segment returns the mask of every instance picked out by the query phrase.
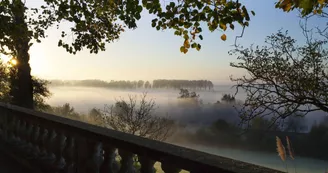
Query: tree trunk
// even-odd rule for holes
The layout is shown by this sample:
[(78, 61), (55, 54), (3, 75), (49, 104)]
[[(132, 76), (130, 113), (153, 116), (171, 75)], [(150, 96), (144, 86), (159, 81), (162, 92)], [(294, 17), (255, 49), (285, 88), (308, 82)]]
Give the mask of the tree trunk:
[(13, 10), (16, 32), (13, 37), (14, 44), (15, 48), (15, 54), (18, 62), (16, 66), (17, 70), (17, 75), (13, 81), (12, 90), (12, 103), (16, 105), (28, 108), (33, 109), (33, 89), (32, 82), (31, 69), (29, 63), (29, 59), (30, 59), (28, 51), (29, 51), (29, 45), (30, 39), (28, 33), (28, 29), (27, 24), (25, 20), (25, 7), (21, 0), (13, 0)]

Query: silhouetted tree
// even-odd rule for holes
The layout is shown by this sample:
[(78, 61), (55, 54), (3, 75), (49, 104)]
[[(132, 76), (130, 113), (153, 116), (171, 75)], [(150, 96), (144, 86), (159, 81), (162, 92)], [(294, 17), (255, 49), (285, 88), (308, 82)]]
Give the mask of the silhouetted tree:
[(304, 132), (308, 130), (307, 128), (306, 121), (303, 116), (289, 116), (284, 122), (282, 125), (284, 127), (282, 127), (284, 131), (289, 132), (300, 133)]
[(75, 111), (74, 107), (73, 107), (68, 103), (66, 103), (61, 106), (54, 107), (50, 110), (47, 111), (50, 113), (51, 113), (55, 114), (59, 116), (63, 116), (64, 117), (73, 119), (78, 120), (82, 117)]
[(155, 115), (154, 112), (156, 106), (154, 101), (146, 99), (147, 94), (143, 94), (138, 102), (136, 95), (135, 97), (129, 96), (129, 99), (127, 101), (123, 99), (118, 101), (113, 105), (105, 108), (103, 116), (104, 122), (105, 127), (139, 136), (148, 138), (156, 140), (164, 141), (174, 133), (175, 122), (167, 117), (163, 116), (163, 117)]
[(198, 98), (199, 96), (199, 95), (195, 93), (197, 92), (189, 92), (189, 90), (181, 88), (180, 91), (178, 99), (179, 98)]
[(171, 88), (178, 89), (182, 88), (193, 89), (206, 89), (208, 88), (209, 90), (213, 88), (213, 84), (211, 81), (203, 80), (171, 80), (159, 79), (153, 81), (153, 88)]
[(149, 81), (146, 81), (144, 85), (145, 88), (151, 88), (151, 85)]
[[(12, 103), (12, 97), (13, 99), (12, 91), (14, 90), (15, 86), (13, 86), (13, 80), (15, 80), (17, 76), (17, 70), (14, 65), (15, 64), (6, 63), (1, 60), (0, 61), (0, 102), (3, 102)], [(32, 77), (33, 94), (34, 106), (35, 110), (45, 111), (51, 107), (47, 104), (46, 105), (45, 99), (51, 96), (51, 94), (47, 86), (48, 86), (49, 82), (45, 80), (34, 77)]]
[(90, 123), (102, 126), (104, 125), (103, 118), (103, 112), (99, 109), (94, 108), (90, 110), (88, 115), (89, 117), (89, 121), (91, 121)]
[(233, 103), (235, 103), (236, 100), (234, 96), (230, 94), (224, 94), (222, 98), (221, 99), (222, 102)]
[(269, 117), (273, 123), (294, 115), (305, 115), (310, 112), (321, 110), (328, 113), (328, 84), (327, 63), (328, 56), (327, 51), (327, 45), (328, 37), (320, 37), (323, 39), (312, 39), (312, 34), (306, 27), (306, 25), (301, 25), (304, 34), (306, 38), (306, 44), (299, 46), (294, 39), (289, 36), (287, 32), (280, 32), (267, 37), (266, 41), (267, 45), (260, 48), (258, 45), (256, 48), (237, 49), (234, 51), (238, 56), (239, 63), (231, 63), (232, 67), (246, 70), (249, 75), (231, 80), (237, 82), (236, 87), (247, 92), (247, 97), (244, 106), (240, 113), (242, 120), (246, 122), (251, 120), (259, 116)]
[(137, 84), (138, 88), (142, 88), (144, 85), (144, 81), (143, 80), (139, 80)]

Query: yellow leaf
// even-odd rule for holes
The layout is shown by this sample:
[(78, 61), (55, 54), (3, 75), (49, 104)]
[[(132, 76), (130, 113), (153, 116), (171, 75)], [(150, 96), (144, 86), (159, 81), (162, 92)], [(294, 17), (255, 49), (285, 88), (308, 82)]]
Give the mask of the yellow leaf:
[(190, 48), (190, 44), (188, 39), (187, 38), (184, 42), (184, 47), (186, 48)]
[(284, 6), (283, 10), (288, 12), (288, 10), (289, 12), (292, 6), (292, 5), (293, 4), (289, 3), (287, 4), (285, 5), (287, 6)]
[(317, 14), (317, 10), (313, 10), (313, 14)]
[(225, 24), (221, 23), (220, 24), (220, 28), (224, 30), (224, 32), (227, 28), (227, 26)]
[(325, 0), (318, 0), (318, 3), (322, 5), (325, 3)]
[(221, 37), (221, 38), (224, 42), (226, 39), (226, 35), (224, 33)]

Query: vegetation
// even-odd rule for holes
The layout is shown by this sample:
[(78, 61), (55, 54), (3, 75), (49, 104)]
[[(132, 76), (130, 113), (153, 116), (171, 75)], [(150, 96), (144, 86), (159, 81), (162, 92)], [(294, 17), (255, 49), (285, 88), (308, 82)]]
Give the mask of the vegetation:
[[(44, 0), (44, 4), (38, 8), (28, 8), (23, 0), (2, 0), (0, 3), (0, 19), (1, 23), (0, 32), (0, 53), (11, 56), (17, 59), (17, 77), (12, 81), (15, 86), (12, 92), (12, 103), (29, 108), (33, 108), (33, 85), (29, 61), (30, 57), (28, 52), (30, 48), (35, 42), (40, 43), (41, 39), (46, 37), (45, 33), (48, 28), (55, 25), (59, 28), (59, 24), (63, 22), (73, 23), (69, 35), (67, 31), (62, 31), (61, 37), (58, 42), (58, 46), (62, 47), (67, 51), (74, 54), (84, 48), (90, 50), (90, 53), (97, 53), (105, 50), (105, 45), (118, 39), (120, 35), (126, 28), (133, 29), (137, 27), (136, 23), (141, 17), (141, 13), (144, 8), (148, 10), (149, 14), (155, 15), (151, 25), (158, 30), (173, 29), (175, 35), (183, 37), (183, 44), (180, 48), (180, 52), (187, 53), (189, 48), (200, 50), (202, 46), (198, 43), (198, 39), (202, 40), (203, 23), (207, 24), (207, 28), (210, 32), (219, 29), (225, 31), (229, 28), (233, 31), (237, 22), (243, 29), (249, 25), (250, 17), (249, 12), (245, 6), (238, 1), (228, 1), (224, 0), (220, 1), (181, 1), (166, 3), (158, 0), (152, 1), (142, 0), (140, 4), (139, 1), (126, 1), (114, 2), (93, 0), (80, 2), (74, 1)], [(305, 0), (294, 1), (290, 0), (281, 0), (276, 4), (276, 8), (281, 8), (285, 11), (289, 11), (295, 9), (300, 9), (304, 17), (311, 13), (325, 15), (323, 9), (327, 7), (327, 2), (323, 0), (317, 0), (313, 1)], [(226, 40), (227, 36), (222, 34), (221, 39)], [(66, 39), (69, 37), (73, 37), (73, 39)], [(250, 12), (255, 15), (253, 11)]]
[(189, 90), (185, 89), (181, 88), (183, 89), (180, 89), (179, 97), (177, 98), (199, 98), (199, 97), (198, 93), (197, 95), (196, 92), (189, 92)]
[(161, 79), (159, 80), (154, 80), (153, 83), (153, 88), (170, 88), (179, 89), (183, 88), (190, 89), (206, 89), (210, 90), (213, 89), (214, 86), (212, 82), (207, 80), (169, 80)]
[(323, 16), (324, 16), (328, 14), (324, 12), (324, 9), (327, 8), (328, 4), (328, 2), (324, 0), (310, 0), (312, 1), (306, 0), (296, 0), (298, 1), (292, 0), (278, 0), (280, 1), (276, 3), (276, 8), (279, 8), (286, 12), (292, 11), (292, 10), (296, 9), (300, 11), (300, 12), (303, 17), (307, 16), (311, 14)]
[[(155, 15), (151, 25), (158, 30), (173, 29), (175, 35), (182, 36), (184, 40), (183, 44), (180, 48), (180, 51), (186, 53), (189, 48), (194, 48), (200, 51), (201, 45), (196, 42), (199, 39), (203, 39), (201, 23), (207, 23), (208, 30), (213, 31), (219, 28), (224, 31), (228, 29), (228, 25), (233, 31), (235, 22), (244, 27), (248, 26), (250, 18), (248, 11), (241, 3), (233, 1), (184, 1), (172, 2), (165, 4), (158, 0), (152, 1), (142, 0), (140, 4), (139, 1), (101, 1), (93, 0), (80, 2), (74, 1), (44, 0), (44, 4), (38, 8), (28, 8), (23, 0), (2, 0), (0, 3), (0, 19), (1, 23), (0, 28), (0, 53), (13, 56), (17, 59), (17, 76), (15, 84), (17, 89), (13, 91), (13, 103), (22, 106), (29, 108), (33, 108), (33, 90), (31, 73), (31, 69), (29, 63), (29, 49), (35, 42), (40, 43), (41, 39), (46, 37), (46, 30), (50, 27), (56, 25), (58, 29), (61, 22), (67, 22), (73, 24), (69, 31), (62, 30), (61, 37), (58, 42), (58, 46), (62, 47), (67, 51), (74, 54), (84, 48), (90, 50), (90, 53), (97, 53), (105, 50), (105, 45), (118, 39), (120, 35), (126, 28), (134, 30), (137, 26), (137, 22), (141, 17), (141, 13), (144, 7), (150, 14)], [(224, 33), (220, 39), (226, 40), (226, 36)]]
[(96, 108), (91, 109), (88, 114), (79, 113), (68, 103), (63, 104), (65, 105), (50, 108), (45, 111), (51, 113), (68, 118), (81, 121), (85, 121), (92, 124), (135, 135), (155, 140), (163, 141), (173, 135), (176, 125), (174, 121), (167, 116), (160, 116), (156, 115), (155, 110), (156, 103), (152, 100), (147, 100), (145, 93), (139, 99), (135, 96), (129, 96), (129, 99), (127, 101), (123, 99), (118, 101), (113, 105), (109, 106), (105, 106), (105, 110), (101, 110)]
[(311, 37), (312, 33), (306, 29), (305, 25), (302, 26), (307, 42), (303, 45), (296, 44), (296, 40), (288, 36), (288, 31), (284, 32), (280, 31), (276, 34), (267, 37), (266, 41), (267, 45), (262, 47), (258, 46), (244, 49), (237, 49), (232, 52), (238, 55), (239, 63), (231, 63), (232, 67), (246, 70), (249, 74), (240, 78), (231, 79), (236, 82), (236, 88), (246, 92), (247, 96), (244, 107), (241, 111), (241, 119), (246, 123), (259, 116), (264, 116), (272, 119), (272, 124), (285, 119), (290, 116), (304, 116), (310, 112), (319, 111), (328, 112), (328, 101), (327, 64), (326, 64), (328, 56), (326, 46), (328, 37), (319, 37), (323, 39), (314, 39)]
[[(10, 62), (6, 63), (1, 60), (0, 61), (0, 102), (5, 102), (9, 103), (13, 102), (13, 95), (15, 91), (18, 88), (13, 87), (14, 83), (15, 80), (16, 82), (17, 70), (15, 65), (10, 63)], [(47, 110), (51, 107), (45, 102), (45, 99), (51, 96), (51, 94), (47, 86), (48, 86), (49, 82), (45, 80), (34, 77), (32, 77), (33, 94), (34, 106), (36, 110), (40, 110), (42, 111)]]
[(235, 96), (234, 96), (230, 94), (224, 94), (222, 98), (221, 99), (222, 102), (233, 103), (237, 102), (236, 101)]
[[(217, 121), (213, 122), (213, 124), (209, 126), (204, 126), (195, 132), (186, 131), (180, 132), (176, 135), (180, 136), (176, 138), (175, 137), (173, 142), (183, 144), (203, 145), (213, 147), (213, 148), (217, 147), (221, 148), (238, 149), (267, 152), (275, 153), (275, 136), (281, 137), (288, 136), (294, 144), (293, 148), (296, 153), (297, 150), (297, 155), (301, 157), (310, 157), (324, 160), (328, 160), (326, 153), (328, 152), (327, 148), (328, 142), (328, 123), (327, 119), (312, 127), (307, 131), (292, 132), (286, 129), (284, 124), (276, 124), (275, 127), (267, 128), (271, 121), (259, 117), (251, 121), (247, 132), (245, 134), (244, 128), (243, 128), (237, 124), (227, 121), (218, 117)], [(302, 127), (302, 124), (298, 125)]]
[(116, 88), (126, 89), (145, 88), (171, 88), (178, 89), (182, 88), (195, 89), (209, 89), (209, 90), (213, 88), (213, 84), (211, 81), (205, 80), (154, 80), (152, 84), (148, 81), (138, 80), (140, 81), (116, 81), (112, 80), (109, 82), (104, 81), (100, 80), (72, 80), (68, 81), (56, 80), (51, 80), (51, 85), (54, 86), (73, 86), (94, 87)]
[(102, 115), (103, 119), (104, 126), (115, 130), (120, 131), (127, 133), (156, 140), (164, 141), (173, 134), (175, 125), (174, 121), (165, 116), (157, 116), (154, 111), (156, 105), (154, 101), (146, 99), (147, 94), (143, 94), (138, 101), (136, 96), (129, 96), (128, 100), (121, 99), (115, 103), (115, 105), (105, 107)]
[(151, 87), (149, 82), (147, 81), (145, 82), (141, 80), (137, 81), (116, 81), (112, 80), (109, 82), (104, 81), (100, 80), (72, 80), (68, 81), (56, 80), (51, 80), (51, 85), (54, 86), (75, 86), (92, 87), (96, 87), (113, 88), (128, 89), (143, 88), (147, 88)]

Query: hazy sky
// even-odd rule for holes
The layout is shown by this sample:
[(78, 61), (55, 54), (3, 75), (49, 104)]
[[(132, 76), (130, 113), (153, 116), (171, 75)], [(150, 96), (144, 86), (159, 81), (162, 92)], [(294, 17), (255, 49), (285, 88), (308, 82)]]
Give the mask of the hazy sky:
[[(227, 32), (228, 39), (224, 42), (220, 40), (221, 31), (217, 31), (213, 33), (205, 32), (203, 41), (201, 41), (202, 47), (201, 51), (192, 50), (185, 54), (180, 53), (179, 49), (184, 39), (174, 35), (172, 31), (158, 31), (150, 26), (152, 17), (144, 10), (142, 15), (142, 19), (138, 23), (138, 28), (134, 30), (129, 30), (121, 35), (121, 37), (117, 42), (106, 45), (107, 50), (98, 54), (91, 54), (86, 50), (75, 55), (71, 55), (62, 48), (57, 47), (60, 31), (55, 29), (50, 29), (48, 32), (49, 37), (43, 40), (42, 43), (33, 45), (30, 51), (32, 71), (33, 75), (49, 79), (87, 79), (118, 80), (139, 80), (137, 79), (150, 80), (159, 78), (174, 79), (208, 79), (216, 82), (228, 82), (230, 75), (241, 75), (244, 73), (228, 66), (230, 61), (236, 61), (236, 57), (229, 56), (227, 52), (233, 48), (234, 37), (242, 32), (239, 27), (234, 31)], [(243, 0), (247, 5), (249, 10), (255, 10), (256, 16), (251, 18), (250, 27), (246, 28), (244, 36), (237, 42), (246, 46), (253, 43), (262, 45), (265, 37), (273, 33), (282, 28), (290, 30), (291, 35), (301, 39), (301, 32), (299, 28), (299, 19), (296, 12), (292, 13), (286, 13), (274, 8), (274, 2), (278, 0)], [(33, 6), (39, 5), (42, 0), (27, 0), (28, 5)]]

